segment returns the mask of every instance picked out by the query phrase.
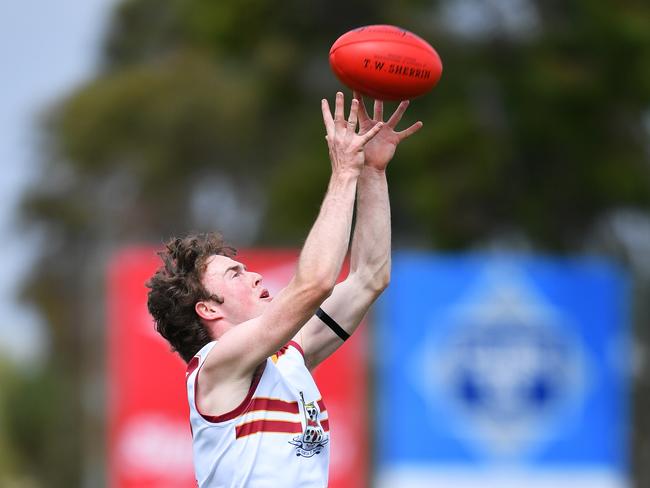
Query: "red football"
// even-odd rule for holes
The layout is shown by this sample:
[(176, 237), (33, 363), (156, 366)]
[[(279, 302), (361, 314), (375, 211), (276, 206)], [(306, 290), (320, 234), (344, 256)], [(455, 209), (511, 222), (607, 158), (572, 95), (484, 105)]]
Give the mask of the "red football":
[(354, 29), (340, 36), (330, 49), (329, 58), (331, 68), (340, 81), (347, 86), (373, 98), (384, 100), (400, 100), (409, 99), (422, 95), (430, 90), (437, 84), (442, 72), (441, 60), (431, 45), (418, 36), (406, 30), (390, 25), (373, 25)]

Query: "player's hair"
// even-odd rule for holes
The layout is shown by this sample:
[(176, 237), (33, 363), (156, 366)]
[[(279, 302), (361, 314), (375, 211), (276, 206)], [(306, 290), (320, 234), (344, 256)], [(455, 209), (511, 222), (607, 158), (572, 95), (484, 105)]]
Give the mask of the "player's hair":
[(213, 340), (208, 329), (204, 326), (195, 310), (197, 301), (210, 299), (223, 304), (223, 298), (209, 293), (202, 284), (201, 280), (207, 266), (208, 257), (215, 255), (233, 257), (237, 250), (225, 244), (221, 235), (217, 233), (191, 234), (181, 238), (173, 238), (164, 244), (164, 250), (158, 253), (164, 263), (145, 284), (149, 289), (147, 307), (155, 322), (156, 330), (170, 343), (172, 350), (178, 352), (187, 363), (205, 345)]

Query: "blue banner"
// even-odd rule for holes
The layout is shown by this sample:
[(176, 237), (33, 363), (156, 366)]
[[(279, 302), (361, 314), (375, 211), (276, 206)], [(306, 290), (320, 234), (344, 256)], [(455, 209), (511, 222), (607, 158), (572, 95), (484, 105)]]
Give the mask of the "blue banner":
[(402, 486), (508, 486), (508, 482), (544, 487), (582, 486), (627, 487), (628, 459), (628, 389), (625, 366), (629, 358), (628, 286), (624, 273), (602, 260), (468, 256), (442, 257), (425, 254), (395, 253), (391, 283), (376, 308), (378, 373), (377, 378), (378, 409), (377, 442), (380, 484), (393, 487)]

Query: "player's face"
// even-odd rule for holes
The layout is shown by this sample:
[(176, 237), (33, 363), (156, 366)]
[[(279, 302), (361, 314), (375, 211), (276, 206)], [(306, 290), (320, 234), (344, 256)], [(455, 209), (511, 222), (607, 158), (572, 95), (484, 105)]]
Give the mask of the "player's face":
[(226, 319), (233, 324), (237, 324), (261, 315), (265, 307), (271, 300), (270, 294), (262, 285), (262, 278), (260, 274), (248, 271), (244, 265), (226, 256), (214, 255), (208, 259), (206, 269), (202, 281), (205, 288), (210, 292), (224, 299), (223, 303), (219, 305)]

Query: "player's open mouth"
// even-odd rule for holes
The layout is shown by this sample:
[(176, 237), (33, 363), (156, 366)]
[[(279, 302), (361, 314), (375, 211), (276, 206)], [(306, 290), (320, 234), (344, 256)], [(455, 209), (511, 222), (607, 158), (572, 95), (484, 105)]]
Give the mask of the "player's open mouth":
[(267, 289), (263, 289), (261, 294), (260, 297), (262, 299), (269, 298), (270, 296), (270, 295)]

